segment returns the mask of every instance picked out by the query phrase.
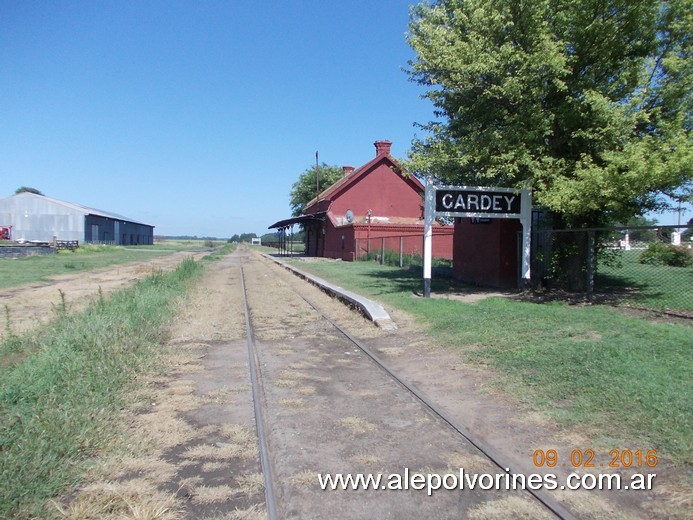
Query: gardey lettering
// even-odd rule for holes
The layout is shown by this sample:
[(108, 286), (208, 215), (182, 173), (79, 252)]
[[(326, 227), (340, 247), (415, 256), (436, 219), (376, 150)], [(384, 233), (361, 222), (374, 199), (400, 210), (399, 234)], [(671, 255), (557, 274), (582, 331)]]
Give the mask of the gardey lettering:
[(445, 210), (452, 211), (503, 212), (512, 213), (512, 204), (516, 197), (515, 195), (490, 194), (461, 193), (456, 196), (451, 193), (445, 193), (441, 199), (441, 204)]

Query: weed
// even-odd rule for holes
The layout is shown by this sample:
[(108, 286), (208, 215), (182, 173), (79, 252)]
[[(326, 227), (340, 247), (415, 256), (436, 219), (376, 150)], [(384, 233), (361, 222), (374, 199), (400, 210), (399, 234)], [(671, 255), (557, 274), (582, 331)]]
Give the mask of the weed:
[(13, 354), (19, 352), (21, 349), (22, 343), (19, 337), (15, 333), (11, 324), (10, 308), (6, 303), (4, 307), (5, 321), (5, 337), (0, 347), (0, 355), (5, 354)]
[(9, 337), (14, 335), (11, 327), (10, 310), (9, 306), (6, 304), (4, 305), (5, 323), (5, 328), (6, 336)]
[(67, 305), (65, 292), (61, 289), (58, 289), (59, 297), (60, 297), (60, 301), (58, 305), (53, 304), (53, 309), (57, 316), (61, 317), (65, 317), (67, 314)]
[[(123, 405), (123, 399), (139, 372), (151, 366), (157, 355), (157, 347), (164, 339), (165, 325), (173, 314), (176, 300), (202, 268), (190, 260), (172, 273), (154, 275), (132, 287), (116, 292), (107, 300), (100, 298), (80, 313), (66, 314), (65, 294), (61, 291), (61, 302), (56, 307), (56, 320), (19, 339), (19, 348), (29, 353), (21, 362), (8, 366), (0, 366), (0, 416), (4, 418), (0, 423), (0, 480), (3, 490), (0, 496), (0, 518), (37, 517), (48, 499), (58, 495), (77, 481), (92, 456), (109, 448), (114, 432), (113, 425)], [(8, 340), (2, 340), (0, 352), (8, 351)]]
[(102, 288), (99, 284), (98, 290), (97, 301), (97, 307), (102, 309), (105, 305), (105, 299)]

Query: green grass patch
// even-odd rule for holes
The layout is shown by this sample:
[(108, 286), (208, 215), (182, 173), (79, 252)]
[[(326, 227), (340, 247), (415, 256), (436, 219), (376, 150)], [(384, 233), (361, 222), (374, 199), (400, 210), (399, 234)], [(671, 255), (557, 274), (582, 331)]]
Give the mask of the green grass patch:
[(595, 285), (598, 292), (604, 291), (615, 294), (622, 302), (654, 309), (665, 309), (693, 311), (693, 266), (673, 266), (657, 264), (641, 263), (640, 258), (644, 251), (631, 250), (629, 251), (617, 251), (610, 263), (599, 264)]
[(215, 261), (232, 252), (236, 249), (237, 245), (234, 243), (227, 243), (208, 255), (204, 256), (201, 261)]
[[(29, 335), (12, 337), (0, 344), (0, 425), (0, 518), (28, 518), (46, 514), (42, 509), (47, 500), (62, 493), (70, 486), (75, 485), (92, 458), (108, 448), (115, 431), (114, 426), (126, 392), (131, 388), (137, 374), (152, 367), (158, 353), (157, 347), (165, 340), (165, 327), (175, 311), (175, 303), (201, 272), (202, 266), (189, 258), (173, 272), (153, 274), (134, 286), (114, 293), (107, 299), (99, 297), (83, 312), (72, 314), (59, 306), (51, 323)], [(17, 353), (25, 353), (19, 363), (3, 362)]]
[[(624, 315), (616, 309), (603, 306), (573, 306), (562, 303), (538, 304), (499, 298), (489, 298), (473, 304), (447, 299), (424, 299), (413, 295), (421, 292), (421, 272), (393, 268), (365, 262), (293, 262), (298, 267), (345, 287), (407, 312), (429, 327), (429, 331), (439, 344), (460, 351), (467, 362), (490, 366), (502, 372), (504, 379), (498, 383), (528, 404), (544, 411), (564, 425), (579, 427), (597, 441), (604, 439), (641, 442), (635, 449), (657, 449), (677, 463), (686, 464), (693, 462), (693, 391), (693, 345), (691, 327), (685, 324), (657, 323)], [(434, 278), (433, 293), (449, 290), (449, 281)], [(622, 444), (611, 448), (632, 447)]]
[(169, 254), (175, 250), (148, 250), (141, 246), (139, 248), (133, 247), (88, 245), (76, 249), (74, 252), (62, 251), (56, 254), (41, 256), (34, 256), (15, 259), (0, 259), (0, 288), (7, 288), (34, 282), (46, 281), (50, 277), (95, 269), (136, 261), (144, 261)]

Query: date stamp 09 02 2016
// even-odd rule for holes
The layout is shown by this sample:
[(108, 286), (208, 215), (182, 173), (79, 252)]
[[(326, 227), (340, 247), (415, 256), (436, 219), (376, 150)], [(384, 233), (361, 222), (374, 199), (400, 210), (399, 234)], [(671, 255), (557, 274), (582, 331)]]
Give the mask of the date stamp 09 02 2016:
[(599, 467), (622, 468), (634, 467), (641, 468), (654, 468), (658, 465), (657, 450), (647, 450), (613, 449), (608, 452), (609, 462), (600, 462), (595, 460), (595, 451), (591, 449), (577, 449), (561, 454), (556, 450), (552, 449), (544, 450), (538, 449), (533, 452), (532, 461), (535, 467), (563, 467), (586, 468)]

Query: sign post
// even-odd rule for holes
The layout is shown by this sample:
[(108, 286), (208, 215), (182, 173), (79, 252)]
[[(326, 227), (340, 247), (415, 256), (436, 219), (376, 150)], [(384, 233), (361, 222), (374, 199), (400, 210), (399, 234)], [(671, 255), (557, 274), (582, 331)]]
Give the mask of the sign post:
[(423, 265), (424, 291), (424, 298), (430, 297), (432, 269), (431, 267), (432, 251), (432, 227), (435, 216), (435, 194), (436, 190), (434, 186), (431, 178), (428, 178), (425, 186), (424, 223), (424, 260)]
[(467, 217), (480, 219), (484, 218), (511, 218), (520, 220), (522, 227), (522, 262), (521, 277), (523, 286), (528, 286), (530, 281), (531, 225), (531, 192), (527, 189), (517, 190), (509, 188), (466, 186), (434, 186), (431, 178), (428, 178), (425, 189), (424, 226), (424, 263), (423, 267), (424, 289), (424, 297), (430, 297), (432, 250), (432, 225), (436, 217)]

